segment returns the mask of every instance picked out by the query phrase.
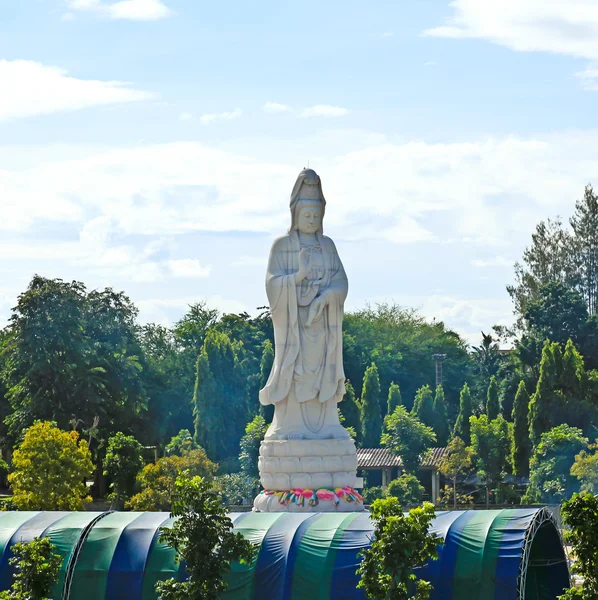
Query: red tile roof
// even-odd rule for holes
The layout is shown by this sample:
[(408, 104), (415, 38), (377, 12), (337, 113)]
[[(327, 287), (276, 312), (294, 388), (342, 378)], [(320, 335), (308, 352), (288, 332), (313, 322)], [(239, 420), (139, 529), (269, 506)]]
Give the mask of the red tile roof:
[[(392, 454), (385, 448), (358, 448), (357, 452), (358, 468), (367, 469), (401, 467), (402, 463), (401, 458)], [(421, 464), (421, 468), (437, 468), (447, 451), (447, 448), (433, 448), (426, 455)]]

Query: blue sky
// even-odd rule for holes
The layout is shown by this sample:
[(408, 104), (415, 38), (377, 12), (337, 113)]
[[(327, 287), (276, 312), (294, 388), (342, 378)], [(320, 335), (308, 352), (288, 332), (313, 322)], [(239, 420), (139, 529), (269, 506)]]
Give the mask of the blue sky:
[(288, 197), (297, 173), (307, 162), (321, 174), (328, 203), (325, 230), (336, 242), (350, 279), (349, 309), (386, 300), (420, 309), (425, 316), (442, 320), (474, 342), (494, 324), (511, 322), (511, 306), (505, 287), (537, 221), (547, 217), (568, 217), (586, 182), (596, 181), (598, 166), (598, 2), (542, 0), (434, 0), (369, 2), (207, 2), (192, 0), (2, 0), (0, 14), (0, 324), (34, 273), (124, 289), (141, 309), (141, 319), (168, 323), (180, 317), (189, 303), (203, 299), (223, 310), (253, 310), (265, 303), (264, 270), (270, 243), (288, 227)]

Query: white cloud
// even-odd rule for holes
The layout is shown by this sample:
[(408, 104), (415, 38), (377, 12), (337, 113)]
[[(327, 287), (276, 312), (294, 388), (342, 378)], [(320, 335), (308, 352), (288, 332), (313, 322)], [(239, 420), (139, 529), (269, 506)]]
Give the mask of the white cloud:
[(287, 105), (279, 103), (267, 101), (262, 107), (264, 112), (272, 114), (277, 114), (284, 113), (293, 112), (293, 108)]
[(233, 120), (238, 118), (242, 116), (244, 111), (238, 108), (234, 110), (229, 112), (215, 113), (204, 114), (200, 118), (200, 122), (205, 125), (219, 120)]
[(351, 112), (347, 109), (342, 107), (327, 105), (316, 105), (311, 107), (306, 108), (301, 112), (301, 116), (306, 117), (340, 117), (348, 115)]
[(68, 5), (71, 10), (86, 12), (91, 12), (115, 20), (130, 20), (149, 21), (163, 19), (173, 14), (171, 9), (160, 0), (123, 0), (116, 2), (107, 3), (100, 0), (69, 0)]
[(475, 259), (471, 261), (471, 265), (478, 268), (496, 267), (507, 268), (513, 268), (515, 261), (501, 256), (497, 256), (488, 260), (480, 259)]
[(429, 61), (424, 63), (424, 66), (434, 66), (437, 64), (433, 61)]
[(183, 112), (179, 115), (179, 119), (182, 121), (188, 121), (193, 120), (193, 116), (191, 113), (187, 112)]
[(173, 276), (183, 278), (195, 278), (206, 277), (210, 274), (211, 266), (203, 267), (198, 259), (177, 259), (168, 261), (168, 266)]
[[(453, 11), (446, 24), (425, 30), (423, 35), (451, 38), (474, 38), (485, 39), (516, 51), (529, 52), (548, 52), (593, 60), (598, 60), (598, 3), (594, 0), (455, 0), (449, 4)], [(587, 78), (583, 71), (580, 76), (587, 89), (596, 89), (595, 75)]]
[(384, 32), (382, 35), (382, 37), (387, 38), (395, 36), (393, 32)]
[(582, 86), (585, 89), (593, 91), (598, 91), (598, 64), (594, 63), (589, 65), (582, 71), (575, 74), (575, 75), (581, 82)]
[(141, 101), (154, 97), (151, 93), (130, 88), (128, 84), (122, 82), (79, 79), (69, 76), (65, 70), (31, 61), (19, 60), (12, 61), (0, 60), (0, 121), (9, 121), (32, 116), (52, 113), (78, 110), (94, 106)]

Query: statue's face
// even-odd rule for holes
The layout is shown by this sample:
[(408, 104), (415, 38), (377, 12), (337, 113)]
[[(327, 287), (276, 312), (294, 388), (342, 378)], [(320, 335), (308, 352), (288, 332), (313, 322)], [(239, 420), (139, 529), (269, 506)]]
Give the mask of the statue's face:
[(321, 206), (317, 205), (308, 205), (300, 208), (297, 225), (298, 230), (302, 233), (307, 234), (313, 234), (319, 230), (321, 226)]

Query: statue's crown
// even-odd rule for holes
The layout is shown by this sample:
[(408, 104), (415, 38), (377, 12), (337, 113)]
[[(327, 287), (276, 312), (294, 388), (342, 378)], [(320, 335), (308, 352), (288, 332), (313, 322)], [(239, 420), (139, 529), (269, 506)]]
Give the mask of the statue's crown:
[(299, 200), (321, 200), (319, 182), (320, 184), (320, 178), (314, 170), (310, 169), (304, 169), (302, 172), (304, 178), (299, 193)]

